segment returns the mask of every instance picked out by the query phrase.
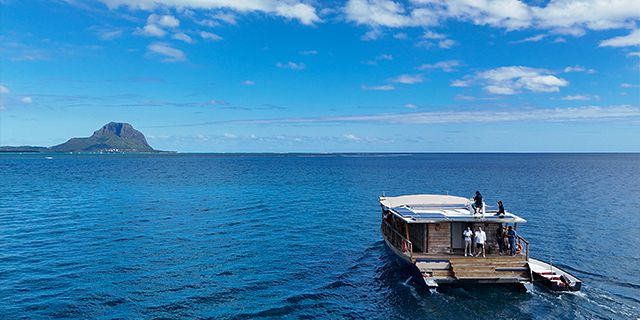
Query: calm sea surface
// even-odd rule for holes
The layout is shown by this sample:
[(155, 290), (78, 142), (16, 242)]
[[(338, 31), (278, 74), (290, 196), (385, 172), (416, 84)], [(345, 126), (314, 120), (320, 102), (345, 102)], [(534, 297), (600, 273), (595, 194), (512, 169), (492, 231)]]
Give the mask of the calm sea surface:
[[(189, 318), (238, 319), (250, 318), (421, 319), (636, 319), (640, 317), (640, 154), (513, 154), (277, 155), (53, 155), (53, 160), (41, 155), (4, 155), (0, 155), (0, 319), (44, 318)], [(446, 193), (470, 197), (475, 190), (482, 190), (488, 204), (503, 199), (506, 208), (530, 220), (519, 232), (531, 242), (532, 256), (555, 263), (585, 281), (582, 292), (575, 294), (555, 294), (535, 285), (529, 292), (484, 288), (456, 289), (432, 294), (420, 288), (384, 246), (379, 232), (379, 194)]]

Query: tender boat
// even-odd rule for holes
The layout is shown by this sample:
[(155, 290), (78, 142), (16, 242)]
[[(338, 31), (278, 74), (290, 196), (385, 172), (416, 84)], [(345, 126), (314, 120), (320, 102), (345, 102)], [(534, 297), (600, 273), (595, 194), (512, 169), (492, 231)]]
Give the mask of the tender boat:
[[(487, 210), (484, 203), (477, 214), (471, 206), (471, 200), (463, 197), (443, 195), (419, 194), (391, 197), (381, 196), (379, 200), (382, 210), (381, 230), (386, 244), (394, 254), (410, 268), (415, 275), (419, 276), (427, 287), (494, 284), (522, 286), (529, 283), (540, 283), (555, 291), (580, 291), (582, 282), (577, 278), (551, 264), (529, 257), (530, 243), (520, 235), (519, 227), (527, 221), (511, 212), (498, 215), (496, 210)], [(480, 226), (486, 234), (485, 256), (465, 256), (465, 244), (463, 232), (468, 226), (475, 232)], [(508, 224), (517, 232), (517, 240), (514, 255), (499, 252), (496, 234), (500, 226), (506, 227)]]

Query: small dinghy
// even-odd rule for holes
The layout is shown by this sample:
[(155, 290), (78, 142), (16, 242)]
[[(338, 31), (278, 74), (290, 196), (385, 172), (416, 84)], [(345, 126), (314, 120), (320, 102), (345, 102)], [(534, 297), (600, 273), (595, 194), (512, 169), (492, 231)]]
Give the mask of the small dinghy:
[(567, 272), (545, 262), (531, 258), (529, 258), (529, 266), (533, 276), (534, 281), (545, 285), (554, 291), (579, 291), (581, 287), (582, 281)]

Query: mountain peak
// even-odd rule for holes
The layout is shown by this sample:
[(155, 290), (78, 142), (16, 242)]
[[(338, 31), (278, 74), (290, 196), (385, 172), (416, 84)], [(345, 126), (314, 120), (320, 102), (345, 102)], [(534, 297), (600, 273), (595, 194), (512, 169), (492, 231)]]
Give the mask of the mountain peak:
[(142, 133), (134, 128), (131, 124), (120, 122), (109, 122), (94, 132), (92, 136), (85, 138), (73, 138), (62, 144), (51, 147), (51, 150), (59, 152), (152, 152), (156, 151), (147, 143), (146, 139)]

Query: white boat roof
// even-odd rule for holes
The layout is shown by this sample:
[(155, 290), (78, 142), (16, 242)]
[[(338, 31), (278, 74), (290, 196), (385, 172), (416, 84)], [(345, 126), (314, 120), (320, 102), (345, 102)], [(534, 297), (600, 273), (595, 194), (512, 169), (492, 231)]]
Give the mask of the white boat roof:
[(398, 217), (409, 223), (463, 222), (518, 223), (526, 223), (526, 220), (506, 211), (503, 217), (496, 215), (496, 210), (488, 210), (483, 214), (473, 214), (470, 206), (473, 200), (457, 196), (425, 194), (416, 194), (391, 197), (384, 196), (380, 197), (380, 204), (392, 211)]

